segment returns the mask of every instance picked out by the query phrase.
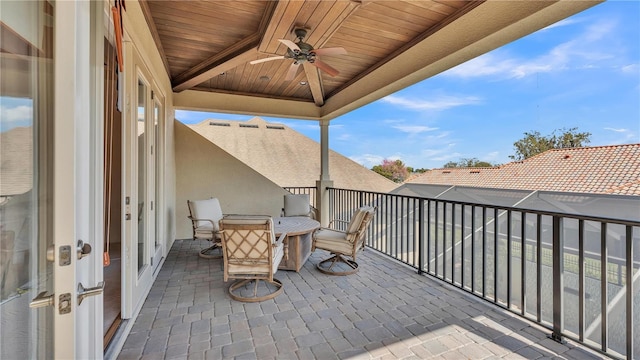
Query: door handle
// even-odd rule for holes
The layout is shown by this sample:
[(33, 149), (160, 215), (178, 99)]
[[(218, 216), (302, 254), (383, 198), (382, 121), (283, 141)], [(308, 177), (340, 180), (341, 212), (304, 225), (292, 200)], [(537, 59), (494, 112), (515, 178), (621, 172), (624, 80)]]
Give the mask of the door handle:
[(44, 291), (40, 293), (30, 302), (29, 307), (32, 308), (36, 308), (49, 306), (53, 306), (54, 304), (54, 294), (46, 295), (48, 291)]
[(82, 304), (81, 303), (86, 297), (95, 296), (103, 293), (104, 287), (104, 281), (101, 281), (98, 285), (94, 287), (86, 288), (81, 284), (83, 283), (78, 283), (78, 305)]

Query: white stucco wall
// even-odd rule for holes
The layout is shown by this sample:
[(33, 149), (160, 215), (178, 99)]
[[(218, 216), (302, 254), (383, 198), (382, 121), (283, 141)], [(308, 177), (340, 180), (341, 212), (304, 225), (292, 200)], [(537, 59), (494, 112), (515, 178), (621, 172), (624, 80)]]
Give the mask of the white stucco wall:
[(284, 202), (284, 195), (288, 193), (279, 186), (235, 158), (180, 122), (175, 121), (176, 197), (176, 239), (186, 239), (192, 237), (191, 223), (188, 217), (187, 200), (205, 199), (215, 197), (219, 199), (224, 214), (258, 214), (274, 216), (279, 216)]

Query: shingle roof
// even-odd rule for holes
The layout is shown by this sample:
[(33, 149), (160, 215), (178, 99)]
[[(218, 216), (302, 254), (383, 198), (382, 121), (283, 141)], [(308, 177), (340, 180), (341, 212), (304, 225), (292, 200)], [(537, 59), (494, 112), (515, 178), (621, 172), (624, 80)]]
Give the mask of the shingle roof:
[[(280, 186), (315, 186), (316, 182), (320, 176), (320, 144), (298, 132), (282, 124), (268, 123), (262, 118), (256, 117), (248, 121), (206, 120), (189, 127), (230, 154)], [(388, 192), (397, 187), (397, 184), (334, 151), (330, 151), (329, 158), (329, 171), (335, 187), (380, 192)]]
[(634, 195), (640, 195), (640, 144), (603, 146), (559, 149), (550, 150), (522, 161), (511, 162), (498, 167), (484, 168), (455, 168), (433, 169), (407, 181), (411, 183), (453, 185), (509, 189), (539, 190), (588, 193)]
[(5, 132), (0, 132), (0, 197), (21, 194), (31, 190), (32, 186), (33, 170), (33, 127), (18, 127)]

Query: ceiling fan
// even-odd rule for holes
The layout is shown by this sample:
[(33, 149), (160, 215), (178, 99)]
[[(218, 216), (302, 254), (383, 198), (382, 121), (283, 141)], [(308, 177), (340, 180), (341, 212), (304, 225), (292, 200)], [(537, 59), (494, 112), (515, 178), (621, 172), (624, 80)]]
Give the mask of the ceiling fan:
[(265, 58), (252, 61), (249, 64), (256, 64), (269, 61), (281, 59), (294, 59), (293, 63), (290, 67), (285, 78), (288, 81), (293, 79), (297, 73), (300, 64), (307, 62), (325, 72), (332, 77), (338, 75), (339, 71), (317, 58), (318, 55), (346, 55), (347, 53), (345, 49), (341, 47), (315, 49), (309, 44), (302, 41), (307, 35), (307, 29), (295, 29), (294, 32), (297, 38), (297, 42), (284, 39), (278, 39), (278, 41), (287, 46), (287, 53), (284, 55)]

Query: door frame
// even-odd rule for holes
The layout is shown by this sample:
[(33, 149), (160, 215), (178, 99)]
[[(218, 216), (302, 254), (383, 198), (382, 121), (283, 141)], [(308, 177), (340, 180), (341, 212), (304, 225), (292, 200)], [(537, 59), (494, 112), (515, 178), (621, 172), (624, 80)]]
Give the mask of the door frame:
[[(102, 41), (96, 43), (96, 38), (103, 38), (103, 2), (84, 2), (56, 1), (54, 8), (55, 33), (54, 38), (54, 108), (53, 229), (56, 259), (54, 266), (54, 358), (98, 358), (102, 356), (102, 296), (86, 297), (79, 305), (78, 296), (79, 283), (87, 288), (96, 286), (102, 279), (102, 265), (103, 201), (102, 197), (103, 179), (103, 148), (102, 131), (103, 123), (102, 106), (103, 78)], [(80, 259), (75, 256), (79, 239), (93, 246), (90, 255)], [(72, 255), (68, 265), (59, 260), (64, 247), (70, 247)], [(68, 301), (63, 297), (70, 294)]]
[[(137, 98), (138, 78), (142, 79), (147, 87), (149, 93), (154, 92), (154, 97), (148, 96), (145, 101), (145, 114), (150, 120), (154, 114), (154, 106), (157, 98), (160, 103), (159, 126), (155, 131), (159, 131), (159, 144), (155, 144), (153, 151), (159, 156), (158, 163), (160, 174), (164, 173), (164, 166), (161, 160), (164, 156), (165, 118), (166, 97), (154, 79), (142, 55), (128, 35), (125, 28), (124, 56), (125, 60), (124, 87), (125, 108), (123, 112), (122, 163), (122, 202), (124, 210), (122, 232), (123, 259), (122, 300), (122, 319), (132, 319), (139, 310), (153, 283), (163, 261), (165, 252), (164, 220), (155, 215), (164, 207), (164, 199), (155, 199), (152, 213), (149, 212), (150, 207), (145, 204), (143, 213), (145, 218), (145, 237), (147, 237), (152, 226), (160, 240), (159, 246), (155, 247), (155, 241), (146, 239), (145, 248), (147, 252), (144, 256), (150, 261), (139, 272), (138, 267), (138, 238), (137, 223), (139, 196), (156, 195), (146, 186), (144, 190), (145, 194), (139, 193), (138, 188)], [(162, 175), (158, 182), (155, 168), (147, 164), (146, 184), (150, 184), (150, 178), (154, 177), (155, 187), (161, 191), (163, 183)], [(148, 150), (147, 143), (145, 139), (145, 149)], [(150, 157), (147, 151), (145, 158)], [(153, 256), (153, 263), (149, 260)]]

